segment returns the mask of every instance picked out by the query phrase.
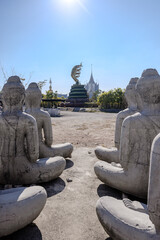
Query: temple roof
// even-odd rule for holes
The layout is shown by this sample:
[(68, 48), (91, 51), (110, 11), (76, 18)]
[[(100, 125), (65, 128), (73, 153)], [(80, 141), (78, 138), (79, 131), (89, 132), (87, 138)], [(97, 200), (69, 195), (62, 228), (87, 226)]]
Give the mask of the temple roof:
[(89, 83), (95, 83), (94, 80), (92, 72), (91, 71), (91, 75), (90, 78)]

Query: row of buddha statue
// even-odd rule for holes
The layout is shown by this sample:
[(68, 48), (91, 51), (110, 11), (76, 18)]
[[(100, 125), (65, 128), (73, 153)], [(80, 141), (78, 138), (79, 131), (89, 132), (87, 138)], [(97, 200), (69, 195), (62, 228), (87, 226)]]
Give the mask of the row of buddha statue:
[[(96, 162), (94, 166), (95, 173), (100, 180), (107, 185), (122, 192), (122, 197), (105, 196), (99, 199), (97, 203), (96, 210), (99, 220), (107, 233), (115, 240), (160, 240), (160, 76), (155, 69), (148, 69), (142, 72), (141, 78), (132, 78), (127, 86), (125, 94), (128, 105), (128, 108), (118, 113), (116, 121), (115, 136), (115, 148), (109, 149), (102, 147), (98, 147), (95, 149), (95, 153), (99, 161)], [(147, 200), (147, 206), (142, 199), (142, 201), (138, 201), (136, 197)]]
[[(47, 182), (56, 178), (62, 173), (65, 168), (66, 164), (65, 158), (71, 157), (73, 149), (72, 144), (68, 143), (52, 146), (52, 142), (53, 140), (51, 119), (48, 113), (40, 109), (40, 105), (42, 96), (41, 92), (36, 83), (31, 83), (26, 91), (18, 76), (13, 76), (8, 79), (7, 83), (3, 86), (2, 93), (3, 110), (0, 116), (0, 183), (1, 187), (0, 194), (0, 237), (8, 235), (32, 222), (41, 212), (45, 204), (47, 196), (44, 188), (40, 186), (23, 187), (23, 186)], [(26, 112), (22, 112), (22, 108), (25, 101)], [(8, 185), (14, 186), (8, 190), (3, 188)], [(21, 185), (22, 187), (14, 187), (17, 185)]]
[[(125, 96), (128, 104), (128, 108), (120, 112), (117, 116), (115, 134), (115, 147), (111, 149), (100, 147), (95, 148), (95, 153), (98, 159), (94, 166), (95, 173), (100, 180), (107, 185), (122, 192), (122, 197), (105, 196), (99, 199), (97, 203), (96, 209), (99, 220), (107, 233), (115, 240), (160, 240), (160, 179), (159, 175), (160, 171), (160, 76), (155, 69), (147, 69), (142, 74), (140, 78), (132, 78), (129, 83), (126, 89)], [(37, 184), (50, 181), (57, 178), (62, 173), (66, 166), (66, 162), (65, 158), (71, 157), (73, 146), (69, 143), (51, 146), (53, 140), (51, 119), (48, 113), (40, 109), (42, 94), (36, 83), (31, 83), (26, 91), (18, 76), (11, 76), (3, 87), (2, 92), (3, 111), (0, 115), (0, 183), (1, 187), (0, 194), (0, 214), (2, 221), (0, 221), (0, 237), (10, 234), (32, 222), (41, 212), (45, 204), (47, 195), (45, 189), (40, 186), (24, 187), (27, 185)], [(142, 202), (136, 201), (137, 198), (147, 199), (147, 206)], [(6, 189), (2, 188), (7, 185), (12, 185), (14, 188)], [(25, 112), (21, 110), (25, 101)], [(22, 185), (22, 187), (14, 187), (17, 185)], [(131, 194), (133, 200), (129, 199)]]

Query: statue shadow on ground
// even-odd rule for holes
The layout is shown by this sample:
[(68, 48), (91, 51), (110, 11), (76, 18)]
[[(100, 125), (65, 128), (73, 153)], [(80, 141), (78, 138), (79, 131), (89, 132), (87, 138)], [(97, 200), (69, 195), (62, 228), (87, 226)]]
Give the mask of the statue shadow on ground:
[(42, 235), (39, 229), (35, 223), (32, 223), (30, 224), (24, 228), (8, 236), (4, 237), (1, 238), (1, 240), (28, 240), (34, 239), (35, 240), (42, 240)]
[[(122, 199), (122, 192), (108, 186), (104, 184), (100, 184), (98, 188), (97, 189), (97, 193), (99, 197), (108, 196), (110, 196), (118, 199)], [(132, 201), (137, 201), (142, 203), (147, 204), (147, 200), (139, 198), (135, 196), (128, 194), (127, 193), (128, 198)], [(109, 240), (111, 239), (106, 239)]]
[(65, 170), (72, 167), (74, 165), (73, 161), (69, 160), (71, 159), (66, 159), (66, 165)]
[(57, 194), (58, 194), (63, 191), (66, 185), (64, 181), (59, 177), (58, 178), (49, 182), (40, 184), (40, 185), (44, 187), (47, 193), (47, 198), (51, 197)]
[[(100, 184), (97, 189), (97, 193), (99, 197), (107, 196), (111, 196), (118, 199), (122, 199), (122, 193), (119, 191), (108, 186), (104, 184)], [(106, 239), (109, 240), (111, 239)]]

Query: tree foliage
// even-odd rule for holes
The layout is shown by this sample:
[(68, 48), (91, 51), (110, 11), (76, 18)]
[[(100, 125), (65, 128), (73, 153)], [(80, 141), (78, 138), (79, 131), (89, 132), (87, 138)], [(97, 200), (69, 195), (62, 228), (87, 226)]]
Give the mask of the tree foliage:
[(47, 92), (46, 90), (45, 98), (48, 99), (53, 99), (54, 95), (53, 91), (48, 90)]
[[(53, 92), (52, 90), (48, 90), (47, 92), (46, 90), (46, 94), (43, 94), (43, 99), (53, 100), (64, 99), (64, 97), (58, 97), (58, 95), (57, 91)], [(62, 101), (47, 101), (49, 102), (44, 102), (40, 105), (43, 107), (52, 108), (54, 106), (55, 108), (58, 107), (61, 102)]]
[(103, 92), (100, 90), (98, 90), (94, 92), (92, 98), (91, 97), (90, 102), (97, 102), (98, 98), (98, 96)]
[(100, 94), (98, 98), (98, 102), (101, 108), (105, 109), (110, 108), (123, 108), (121, 109), (125, 108), (126, 105), (124, 96), (125, 90), (124, 90), (120, 88), (116, 88), (113, 90), (109, 90), (108, 92), (104, 92)]
[(37, 84), (40, 90), (42, 91), (43, 86), (45, 86), (45, 85), (47, 81), (48, 80), (42, 80), (44, 81), (39, 81)]

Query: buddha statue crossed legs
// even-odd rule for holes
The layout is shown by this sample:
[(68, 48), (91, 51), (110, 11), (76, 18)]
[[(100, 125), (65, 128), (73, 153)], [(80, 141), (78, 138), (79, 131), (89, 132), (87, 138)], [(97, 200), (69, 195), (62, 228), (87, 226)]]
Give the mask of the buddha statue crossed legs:
[(115, 164), (114, 165), (103, 161), (99, 161), (94, 165), (95, 172), (99, 179), (108, 185), (119, 190), (123, 192), (132, 194), (139, 197), (146, 198), (147, 194), (149, 171), (149, 162), (151, 147), (152, 142), (154, 138), (160, 131), (160, 77), (158, 73), (155, 69), (148, 69), (143, 72), (141, 77), (138, 81), (136, 87), (137, 91), (141, 98), (143, 103), (143, 110), (140, 112), (128, 117), (123, 121), (121, 134), (120, 151), (119, 157), (120, 166)]
[(46, 202), (47, 195), (45, 190), (43, 187), (37, 186), (34, 186), (25, 188), (24, 187), (14, 188), (6, 190), (0, 190), (0, 220), (1, 218), (0, 225), (0, 237), (8, 235), (24, 227), (29, 224), (36, 219), (42, 210)]
[(97, 214), (100, 221), (105, 230), (113, 239), (126, 240), (160, 240), (160, 176), (160, 134), (158, 134), (154, 140), (152, 146), (151, 150), (150, 163), (148, 195), (148, 201), (147, 205), (143, 203), (136, 201), (132, 201), (124, 196), (123, 199), (118, 199), (108, 196), (103, 197), (98, 200), (96, 208)]
[(31, 83), (27, 89), (26, 92), (25, 102), (26, 108), (26, 112), (30, 114), (36, 119), (37, 123), (39, 138), (39, 158), (46, 157), (63, 156), (64, 158), (71, 157), (71, 154), (73, 150), (73, 148), (72, 144), (68, 143), (63, 144), (59, 144), (51, 146), (53, 141), (52, 128), (51, 119), (48, 113), (40, 109), (40, 105), (42, 96), (40, 89), (38, 87), (37, 83)]
[(39, 153), (38, 134), (36, 121), (33, 117), (26, 113), (22, 112), (22, 108), (25, 95), (25, 90), (21, 82), (19, 77), (13, 76), (8, 79), (2, 90), (2, 99), (4, 108), (2, 113), (0, 116), (0, 184), (30, 184), (35, 183), (46, 182), (56, 178), (61, 174), (65, 167), (66, 163), (65, 159), (61, 157), (38, 159)]
[(138, 111), (137, 100), (137, 95), (135, 87), (137, 82), (138, 78), (132, 78), (126, 88), (125, 95), (126, 100), (128, 105), (128, 108), (122, 111), (121, 111), (117, 114), (115, 132), (115, 147), (117, 148), (113, 148), (109, 149), (104, 147), (99, 146), (95, 149), (95, 153), (98, 159), (111, 163), (112, 162), (119, 163), (119, 151), (121, 135), (121, 129), (123, 121), (125, 118), (132, 115)]

